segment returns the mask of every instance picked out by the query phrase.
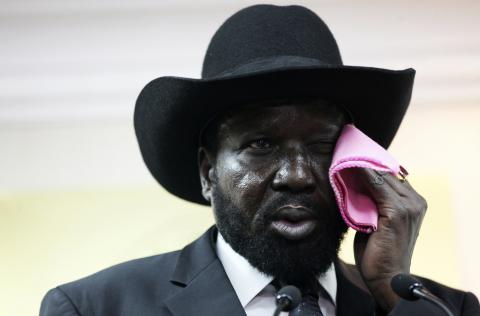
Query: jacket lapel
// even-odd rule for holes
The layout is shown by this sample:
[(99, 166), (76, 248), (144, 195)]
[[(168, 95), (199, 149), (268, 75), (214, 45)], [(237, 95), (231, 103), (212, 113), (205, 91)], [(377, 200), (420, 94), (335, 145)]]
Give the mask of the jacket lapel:
[[(182, 250), (170, 281), (179, 287), (179, 291), (163, 302), (173, 315), (212, 315), (247, 316), (232, 286), (216, 253), (214, 246), (216, 241), (217, 231), (214, 225), (205, 234)], [(373, 299), (369, 294), (352, 283), (346, 276), (343, 270), (347, 268), (336, 260), (335, 266), (337, 281), (337, 297), (336, 301), (337, 309), (336, 316), (373, 316), (375, 307)]]
[(164, 302), (173, 315), (226, 315), (235, 316), (240, 315), (244, 316), (246, 315), (215, 251), (214, 246), (217, 233), (216, 228), (212, 227), (203, 235), (197, 240), (183, 249), (180, 255), (174, 272), (171, 278), (171, 282), (180, 287), (179, 291)]

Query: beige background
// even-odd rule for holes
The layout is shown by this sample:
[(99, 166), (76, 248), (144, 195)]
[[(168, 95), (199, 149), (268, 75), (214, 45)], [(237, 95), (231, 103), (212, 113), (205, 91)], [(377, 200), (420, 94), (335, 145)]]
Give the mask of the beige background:
[[(138, 92), (149, 80), (162, 75), (198, 77), (202, 58), (210, 37), (221, 22), (234, 11), (254, 2), (250, 1), (114, 1), (74, 0), (4, 1), (0, 3), (0, 173), (0, 315), (36, 315), (42, 297), (49, 288), (92, 273), (110, 265), (130, 259), (180, 248), (203, 232), (213, 221), (209, 210), (180, 200), (164, 192), (151, 178), (140, 157), (132, 128), (133, 105)], [(331, 1), (300, 1), (323, 17), (336, 36), (346, 64), (375, 66), (397, 69), (413, 67), (418, 71), (411, 107), (390, 150), (411, 172), (411, 182), (429, 201), (429, 210), (417, 245), (412, 270), (452, 286), (480, 293), (479, 252), (477, 227), (480, 217), (476, 199), (480, 194), (478, 186), (480, 153), (480, 57), (479, 22), (480, 5), (479, 1)], [(351, 240), (347, 239), (342, 250), (342, 256), (351, 262)], [(291, 3), (286, 1), (273, 1), (280, 4)]]

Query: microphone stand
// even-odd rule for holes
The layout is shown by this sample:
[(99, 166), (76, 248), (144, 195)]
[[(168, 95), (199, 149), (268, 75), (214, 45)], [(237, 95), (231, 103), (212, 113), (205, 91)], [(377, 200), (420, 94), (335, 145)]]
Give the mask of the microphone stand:
[(407, 274), (397, 274), (392, 278), (391, 282), (391, 286), (394, 292), (402, 298), (411, 301), (421, 298), (435, 305), (445, 312), (449, 316), (454, 316), (453, 314), (442, 300), (430, 292), (423, 286), (421, 282), (416, 279), (412, 276)]
[(273, 316), (279, 316), (281, 312), (282, 312), (286, 305), (287, 304), (278, 304), (274, 312)]
[(454, 316), (453, 314), (445, 305), (439, 298), (432, 294), (424, 288), (422, 287), (417, 287), (413, 288), (412, 293), (416, 296), (424, 299), (434, 304), (440, 308), (449, 316)]

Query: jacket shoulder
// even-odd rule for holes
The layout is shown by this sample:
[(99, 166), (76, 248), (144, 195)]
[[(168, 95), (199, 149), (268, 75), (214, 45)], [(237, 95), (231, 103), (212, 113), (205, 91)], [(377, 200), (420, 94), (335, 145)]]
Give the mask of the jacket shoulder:
[[(42, 302), (40, 315), (94, 315), (98, 314), (119, 315), (133, 306), (154, 306), (153, 301), (161, 300), (170, 295), (178, 288), (171, 283), (170, 278), (178, 260), (179, 250), (159, 255), (128, 261), (108, 268), (81, 279), (62, 285), (49, 291)], [(155, 314), (155, 311), (144, 310), (143, 315)]]
[[(452, 288), (427, 278), (418, 276), (413, 276), (418, 279), (428, 290), (441, 299), (454, 311), (456, 315), (468, 316), (472, 315), (480, 315), (480, 306), (477, 297), (472, 293)], [(436, 315), (435, 313), (425, 312), (424, 309), (430, 310), (432, 304), (419, 301), (412, 302), (401, 300), (401, 301), (390, 315), (407, 315), (412, 316), (417, 315)], [(364, 283), (360, 274), (356, 266), (339, 260), (339, 267), (344, 276), (357, 287), (368, 293), (368, 289)]]
[(452, 308), (462, 312), (462, 316), (463, 314), (470, 315), (470, 313), (475, 313), (471, 315), (480, 315), (480, 307), (478, 299), (473, 293), (460, 290), (456, 289), (450, 287), (429, 279), (421, 277), (417, 277), (427, 289), (435, 295), (440, 298), (444, 301)]

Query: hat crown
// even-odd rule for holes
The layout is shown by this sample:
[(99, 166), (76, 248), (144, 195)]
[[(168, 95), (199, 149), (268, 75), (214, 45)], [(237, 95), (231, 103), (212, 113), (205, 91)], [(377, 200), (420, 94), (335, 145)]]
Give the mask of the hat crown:
[(295, 5), (291, 6), (255, 5), (246, 8), (236, 13), (224, 22), (211, 39), (204, 59), (202, 71), (202, 78), (211, 78), (228, 74), (243, 72), (242, 67), (246, 72), (251, 71), (251, 67), (244, 66), (256, 62), (256, 69), (262, 69), (257, 64), (266, 60), (278, 62), (268, 62), (266, 67), (274, 68), (276, 66), (285, 67), (292, 63), (297, 66), (304, 64), (342, 65), (342, 59), (335, 38), (325, 23), (312, 11), (304, 7)]
[(276, 98), (319, 97), (341, 104), (351, 113), (358, 128), (386, 149), (390, 143), (398, 128), (410, 101), (415, 71), (411, 69), (399, 71), (369, 67), (343, 66), (339, 51), (333, 35), (323, 21), (311, 11), (299, 6), (280, 7), (271, 5), (256, 5), (238, 12), (223, 23), (210, 42), (204, 61), (202, 79), (167, 76), (154, 79), (144, 87), (137, 100), (135, 110), (135, 130), (144, 161), (155, 178), (168, 191), (182, 198), (196, 203), (209, 204), (202, 196), (197, 162), (199, 141), (204, 127), (220, 113), (255, 101)]

